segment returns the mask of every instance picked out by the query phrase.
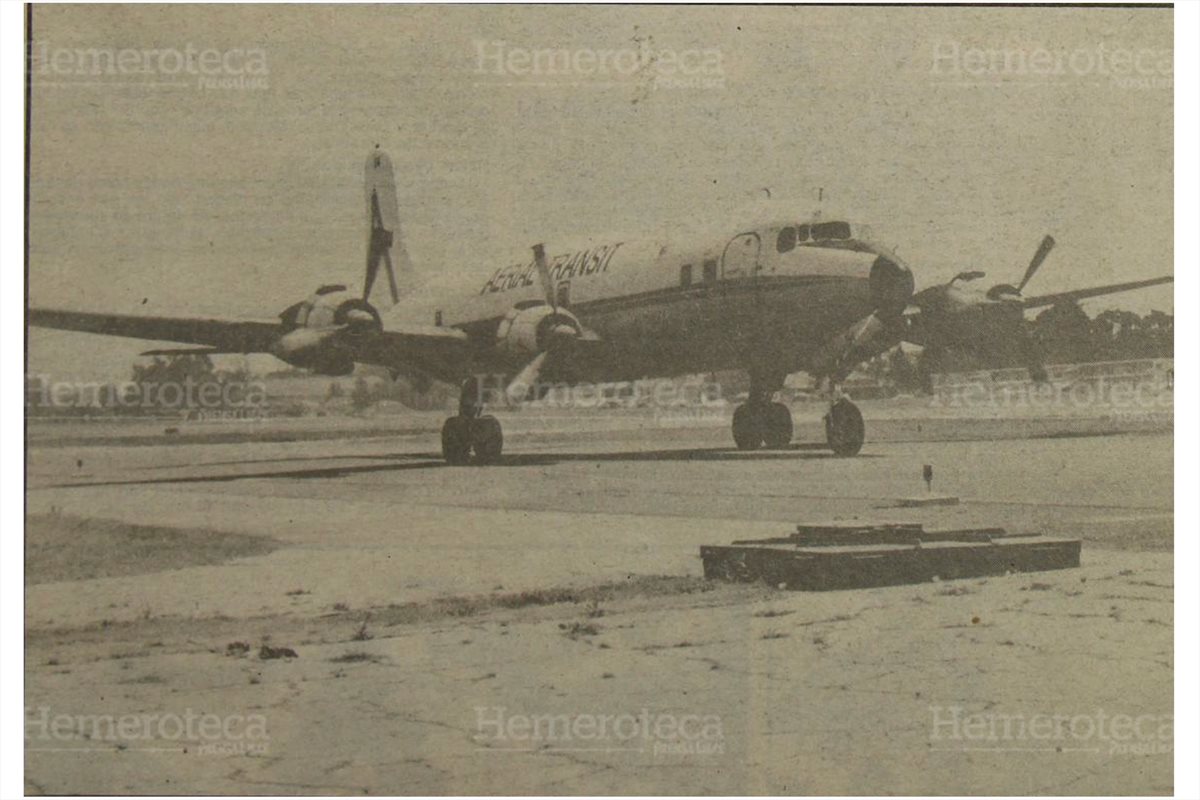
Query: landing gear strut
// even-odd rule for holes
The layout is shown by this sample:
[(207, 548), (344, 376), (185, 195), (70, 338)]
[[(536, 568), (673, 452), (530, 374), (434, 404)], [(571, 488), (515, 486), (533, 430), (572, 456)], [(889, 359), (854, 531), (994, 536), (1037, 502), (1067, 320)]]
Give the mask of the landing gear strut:
[(466, 380), (461, 389), (458, 415), (448, 418), (442, 427), (442, 452), (447, 463), (451, 465), (463, 465), (471, 462), (474, 453), (474, 463), (482, 465), (495, 463), (499, 460), (503, 447), (503, 436), (500, 422), (492, 415), (482, 415), (482, 400), (477, 379), (473, 377)]
[(735, 409), (732, 422), (732, 434), (737, 447), (742, 450), (755, 450), (764, 445), (770, 448), (782, 448), (790, 444), (793, 434), (793, 422), (790, 411), (786, 405), (771, 401), (771, 397), (782, 385), (782, 378), (767, 380), (752, 376), (748, 401)]

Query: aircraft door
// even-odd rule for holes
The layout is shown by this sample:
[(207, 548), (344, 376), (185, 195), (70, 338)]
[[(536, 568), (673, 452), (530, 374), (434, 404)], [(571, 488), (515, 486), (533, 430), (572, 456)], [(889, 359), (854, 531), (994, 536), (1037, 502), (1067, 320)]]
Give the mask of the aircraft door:
[(757, 233), (751, 232), (738, 235), (731, 240), (725, 249), (722, 259), (722, 278), (727, 279), (751, 277), (757, 274), (760, 268), (759, 259), (761, 248), (761, 240)]

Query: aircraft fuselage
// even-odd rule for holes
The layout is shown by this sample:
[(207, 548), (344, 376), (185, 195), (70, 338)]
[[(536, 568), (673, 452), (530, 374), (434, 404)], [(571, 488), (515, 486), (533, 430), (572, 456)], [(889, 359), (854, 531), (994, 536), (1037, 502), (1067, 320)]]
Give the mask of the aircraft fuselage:
[[(602, 340), (591, 357), (573, 363), (571, 378), (596, 382), (619, 381), (737, 368), (782, 374), (808, 369), (812, 351), (875, 309), (871, 283), (872, 268), (884, 251), (857, 237), (798, 241), (787, 229), (807, 231), (810, 227), (778, 222), (692, 246), (618, 239), (589, 242), (577, 247), (550, 247), (547, 257), (550, 274), (557, 287), (559, 302)], [(449, 299), (444, 293), (432, 307), (429, 300), (402, 300), (383, 319), (417, 320), (465, 330), (477, 344), (472, 372), (505, 372), (518, 366), (495, 346), (501, 322), (513, 308), (545, 302), (532, 254), (483, 270), (476, 286)]]

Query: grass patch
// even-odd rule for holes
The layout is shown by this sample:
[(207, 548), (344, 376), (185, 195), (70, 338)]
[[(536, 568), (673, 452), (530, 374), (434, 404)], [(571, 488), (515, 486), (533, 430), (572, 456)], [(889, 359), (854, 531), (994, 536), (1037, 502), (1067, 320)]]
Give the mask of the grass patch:
[(26, 517), (25, 584), (29, 585), (58, 581), (68, 581), (147, 574), (195, 566), (222, 564), (237, 558), (267, 554), (282, 546), (282, 542), (269, 538), (210, 530), (137, 525), (111, 520), (85, 518), (54, 514), (39, 514)]
[(575, 639), (584, 636), (594, 636), (599, 634), (600, 630), (597, 625), (590, 623), (573, 622), (569, 625), (564, 623), (559, 624), (559, 628), (563, 630), (565, 635), (570, 638)]
[(152, 685), (165, 683), (165, 680), (160, 676), (152, 674), (148, 674), (138, 677), (119, 681), (120, 684), (126, 685), (145, 684)]
[(361, 651), (352, 651), (330, 659), (330, 662), (342, 664), (347, 663), (363, 663), (365, 662), (376, 663), (381, 660), (379, 656)]
[(771, 609), (767, 609), (753, 614), (754, 617), (761, 618), (772, 618), (785, 616), (795, 613), (792, 611)]
[(638, 597), (648, 598), (708, 592), (719, 588), (716, 584), (697, 577), (663, 576), (647, 576), (616, 583), (606, 583), (591, 587), (576, 588), (560, 587), (498, 594), (444, 597), (428, 601), (395, 604), (373, 612), (373, 620), (377, 625), (388, 626), (419, 623), (448, 617), (461, 618), (474, 616), (500, 609), (516, 609), (564, 604), (587, 604), (585, 615), (596, 618), (600, 602), (613, 602)]
[(259, 657), (262, 660), (287, 659), (296, 658), (299, 656), (294, 649), (287, 647), (274, 647), (264, 643), (260, 646)]

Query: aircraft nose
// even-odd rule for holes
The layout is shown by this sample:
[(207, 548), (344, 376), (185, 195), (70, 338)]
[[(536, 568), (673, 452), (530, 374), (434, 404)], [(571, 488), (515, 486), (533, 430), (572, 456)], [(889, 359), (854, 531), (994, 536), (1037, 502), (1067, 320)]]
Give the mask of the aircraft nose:
[(905, 266), (883, 256), (879, 256), (871, 266), (869, 278), (869, 289), (872, 302), (875, 308), (886, 313), (895, 314), (901, 313), (911, 298), (914, 288), (914, 280), (910, 270)]

